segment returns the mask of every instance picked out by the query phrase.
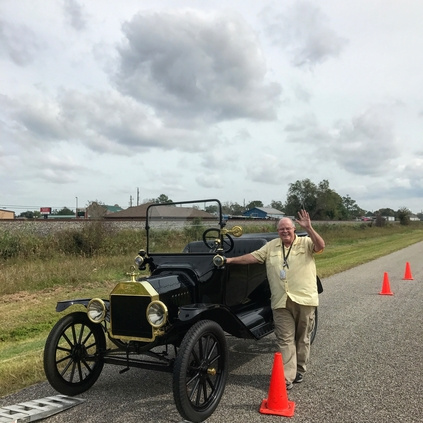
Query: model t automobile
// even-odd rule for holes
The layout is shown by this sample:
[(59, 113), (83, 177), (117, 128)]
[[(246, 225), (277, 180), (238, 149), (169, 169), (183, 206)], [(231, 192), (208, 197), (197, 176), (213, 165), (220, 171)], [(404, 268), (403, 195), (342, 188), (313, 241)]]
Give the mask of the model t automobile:
[[(273, 320), (270, 305), (270, 293), (264, 265), (225, 266), (225, 258), (252, 252), (277, 236), (277, 233), (244, 234), (240, 226), (229, 227), (223, 216), (221, 203), (217, 200), (200, 201), (149, 205), (147, 209), (145, 223), (147, 247), (137, 255), (128, 281), (118, 282), (106, 298), (81, 299), (62, 301), (57, 304), (56, 311), (63, 311), (74, 305), (85, 305), (86, 311), (75, 311), (61, 318), (49, 334), (44, 351), (44, 368), (48, 381), (59, 392), (66, 395), (77, 395), (87, 390), (96, 382), (105, 364), (121, 365), (121, 373), (131, 367), (173, 372), (173, 394), (178, 411), (184, 419), (194, 422), (204, 421), (214, 412), (222, 396), (228, 373), (227, 336), (257, 340), (273, 332)], [(316, 325), (311, 335), (314, 340)]]

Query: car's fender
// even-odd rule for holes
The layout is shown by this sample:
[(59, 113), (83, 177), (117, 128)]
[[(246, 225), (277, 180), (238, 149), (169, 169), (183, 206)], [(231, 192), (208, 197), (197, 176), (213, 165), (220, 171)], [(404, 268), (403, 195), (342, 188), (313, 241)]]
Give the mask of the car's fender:
[[(56, 312), (61, 312), (74, 305), (82, 305), (86, 307), (87, 307), (92, 298), (87, 298), (89, 299), (75, 299), (69, 300), (59, 301), (56, 306)], [(109, 300), (103, 300), (105, 304), (107, 309), (109, 309)]]

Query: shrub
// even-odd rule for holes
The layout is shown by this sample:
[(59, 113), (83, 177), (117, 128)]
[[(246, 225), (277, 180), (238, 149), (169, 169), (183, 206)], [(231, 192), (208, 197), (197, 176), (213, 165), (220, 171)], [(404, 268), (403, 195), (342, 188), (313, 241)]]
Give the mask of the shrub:
[(197, 239), (195, 240), (202, 239), (202, 235), (206, 228), (205, 227), (203, 223), (201, 218), (197, 217), (195, 218), (190, 223), (190, 224), (184, 227), (184, 231), (185, 237), (189, 240)]
[(45, 239), (40, 238), (29, 230), (12, 232), (6, 231), (1, 233), (0, 240), (0, 259), (7, 259), (19, 257), (30, 257), (36, 255), (41, 255), (44, 249), (49, 247)]
[(377, 214), (376, 217), (375, 222), (375, 226), (377, 227), (381, 227), (385, 226), (386, 220), (386, 219), (379, 214)]
[(2, 259), (6, 259), (19, 256), (21, 250), (19, 236), (15, 234), (15, 235), (8, 232), (4, 232), (0, 238), (0, 256)]
[(398, 211), (398, 218), (400, 222), (401, 225), (409, 225), (410, 223), (410, 217), (411, 211), (404, 207)]
[(66, 254), (80, 255), (88, 257), (91, 257), (101, 250), (107, 238), (107, 229), (102, 221), (93, 221), (85, 225), (83, 229), (74, 229), (62, 231), (63, 232), (57, 234), (59, 250)]

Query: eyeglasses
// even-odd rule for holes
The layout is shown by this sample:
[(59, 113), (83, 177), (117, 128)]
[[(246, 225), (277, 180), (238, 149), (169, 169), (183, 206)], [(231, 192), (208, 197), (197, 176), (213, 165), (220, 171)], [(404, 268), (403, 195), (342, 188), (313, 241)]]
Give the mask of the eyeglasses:
[(278, 231), (291, 231), (295, 229), (292, 227), (281, 227), (283, 228), (278, 228)]

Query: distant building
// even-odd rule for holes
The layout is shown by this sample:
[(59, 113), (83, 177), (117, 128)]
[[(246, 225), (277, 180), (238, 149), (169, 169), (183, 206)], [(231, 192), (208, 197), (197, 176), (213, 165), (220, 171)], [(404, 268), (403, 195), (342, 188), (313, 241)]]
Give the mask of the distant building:
[(0, 209), (0, 219), (15, 219), (15, 212), (13, 211), (8, 210)]
[(280, 219), (284, 217), (284, 214), (280, 211), (274, 208), (268, 207), (257, 207), (244, 211), (243, 216), (252, 218), (271, 219)]
[[(149, 218), (159, 219), (164, 218), (169, 219), (180, 220), (200, 218), (205, 219), (211, 219), (216, 220), (216, 217), (209, 213), (195, 208), (187, 207), (181, 207), (177, 206), (171, 207), (167, 206), (165, 207), (155, 207), (151, 210), (153, 214)], [(114, 219), (121, 219), (130, 220), (132, 219), (145, 220), (148, 206), (155, 203), (146, 203), (137, 206), (133, 206), (123, 210), (105, 216), (105, 219), (111, 220)]]
[(121, 209), (121, 210), (114, 213), (106, 214), (105, 219), (145, 219), (146, 213), (148, 206), (153, 203), (146, 203), (137, 206), (133, 206), (126, 209)]
[(85, 217), (90, 218), (96, 219), (108, 217), (110, 215), (119, 212), (123, 210), (120, 206), (116, 205), (113, 206), (100, 204), (96, 202), (92, 202), (86, 209), (85, 213)]

